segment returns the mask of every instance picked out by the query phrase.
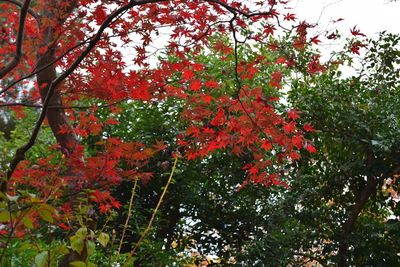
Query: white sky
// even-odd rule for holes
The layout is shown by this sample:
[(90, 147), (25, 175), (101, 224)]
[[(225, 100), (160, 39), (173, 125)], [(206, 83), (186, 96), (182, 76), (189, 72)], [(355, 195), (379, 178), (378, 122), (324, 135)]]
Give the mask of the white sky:
[[(309, 37), (316, 35), (320, 35), (321, 45), (321, 51), (324, 57), (329, 57), (331, 51), (336, 49), (341, 50), (346, 37), (351, 37), (350, 29), (356, 26), (363, 33), (367, 35), (367, 38), (373, 38), (376, 33), (385, 30), (392, 33), (396, 33), (400, 34), (400, 0), (396, 2), (390, 2), (390, 0), (289, 0), (288, 6), (294, 9), (286, 11), (289, 13), (294, 13), (298, 19), (296, 22), (303, 21), (313, 24), (319, 24), (316, 28), (309, 30)], [(166, 33), (160, 31), (161, 33), (153, 44), (155, 49), (163, 47), (166, 43), (170, 33), (168, 29), (165, 29)], [(326, 31), (330, 33), (337, 28), (343, 37), (338, 41), (334, 42), (323, 37)], [(335, 24), (331, 21), (343, 18), (344, 20)], [(125, 53), (134, 56), (136, 52), (132, 51)]]
[[(390, 2), (390, 0), (291, 0), (289, 6), (294, 8), (288, 12), (295, 14), (300, 21), (305, 21), (312, 24), (317, 24), (317, 27), (309, 31), (311, 36), (316, 35), (320, 35), (319, 39), (321, 40), (320, 49), (323, 61), (327, 59), (334, 50), (338, 51), (342, 50), (346, 37), (351, 37), (350, 29), (355, 26), (362, 33), (366, 34), (367, 38), (376, 38), (378, 33), (382, 31), (400, 34), (400, 1), (394, 2)], [(333, 42), (325, 38), (326, 32), (331, 33), (337, 29), (343, 38)], [(354, 65), (350, 68), (343, 65), (341, 69), (345, 77), (356, 74), (354, 67), (359, 65)], [(340, 18), (345, 20), (333, 24), (332, 22)], [(361, 55), (367, 51), (361, 49)]]
[(343, 34), (350, 34), (349, 29), (356, 25), (359, 29), (369, 37), (378, 32), (385, 30), (392, 33), (400, 33), (400, 1), (396, 2), (389, 2), (389, 0), (291, 0), (290, 5), (295, 9), (290, 13), (295, 13), (297, 17), (310, 23), (316, 23), (319, 19), (318, 28), (319, 30), (323, 30), (327, 27), (329, 22), (335, 19), (342, 18), (345, 20), (334, 25), (340, 28)]

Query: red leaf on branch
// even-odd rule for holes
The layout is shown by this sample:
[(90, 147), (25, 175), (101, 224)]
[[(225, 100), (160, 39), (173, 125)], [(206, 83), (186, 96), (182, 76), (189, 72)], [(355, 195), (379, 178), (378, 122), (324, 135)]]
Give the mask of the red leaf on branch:
[(350, 30), (351, 34), (354, 36), (360, 36), (365, 37), (366, 35), (360, 32), (360, 30), (355, 27), (357, 26), (355, 26), (351, 29)]
[(321, 43), (322, 42), (318, 39), (319, 35), (312, 37), (311, 40), (312, 43), (317, 44)]
[(283, 75), (280, 71), (277, 70), (273, 72), (271, 76), (271, 81), (270, 79), (269, 85), (278, 89), (281, 88), (281, 83), (280, 85)]
[(189, 88), (193, 91), (199, 91), (201, 88), (201, 82), (198, 80), (193, 80), (190, 84)]
[(284, 20), (289, 21), (295, 21), (296, 19), (296, 18), (295, 14), (289, 13), (284, 16)]
[(303, 125), (303, 129), (308, 132), (314, 132), (315, 130), (311, 124), (309, 123), (307, 123)]
[(191, 70), (184, 70), (182, 73), (182, 78), (186, 80), (189, 80), (193, 78), (194, 76), (194, 72)]
[(311, 153), (317, 153), (317, 151), (315, 147), (310, 144), (307, 144), (306, 146), (306, 150)]

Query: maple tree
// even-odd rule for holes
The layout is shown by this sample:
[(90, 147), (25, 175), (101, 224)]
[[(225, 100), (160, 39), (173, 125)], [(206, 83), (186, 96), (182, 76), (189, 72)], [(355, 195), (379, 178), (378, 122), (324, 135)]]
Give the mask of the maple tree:
[[(288, 186), (279, 178), (283, 166), (299, 159), (302, 152), (314, 154), (318, 151), (304, 133), (315, 131), (309, 123), (299, 124), (300, 112), (292, 108), (276, 109), (286, 77), (299, 68), (306, 66), (306, 75), (314, 76), (324, 72), (329, 66), (321, 62), (318, 53), (314, 53), (300, 63), (296, 62), (296, 53), (302, 53), (307, 46), (320, 43), (318, 36), (308, 36), (308, 30), (313, 25), (298, 21), (295, 15), (286, 12), (287, 1), (230, 1), (226, 0), (182, 1), (149, 0), (133, 1), (98, 1), (86, 0), (64, 1), (0, 1), (1, 12), (0, 57), (0, 106), (13, 111), (20, 120), (26, 116), (37, 117), (29, 134), (18, 148), (6, 153), (7, 165), (1, 176), (1, 185), (3, 202), (2, 221), (6, 226), (2, 233), (6, 238), (6, 248), (11, 238), (24, 236), (28, 230), (38, 228), (43, 220), (66, 230), (76, 225), (67, 221), (78, 219), (88, 208), (76, 211), (77, 207), (92, 205), (100, 215), (122, 205), (107, 189), (126, 180), (147, 183), (154, 174), (145, 168), (158, 153), (166, 153), (170, 158), (188, 160), (205, 159), (214, 153), (223, 150), (237, 157), (249, 157), (243, 168), (247, 176), (236, 189), (241, 190), (246, 184)], [(179, 116), (185, 125), (172, 140), (153, 140), (147, 143), (106, 134), (106, 128), (122, 123), (123, 103), (143, 103), (147, 105), (160, 105), (171, 100), (180, 104)], [(71, 236), (72, 250), (64, 260), (68, 264), (68, 256), (74, 256), (76, 260), (86, 260), (92, 236), (89, 224)], [(40, 134), (44, 123), (49, 126), (56, 141), (47, 147), (47, 154), (29, 156)], [(219, 70), (216, 76), (206, 71), (212, 67), (202, 60), (202, 54), (212, 51), (227, 68)], [(357, 54), (364, 46), (361, 32), (354, 27), (351, 32), (354, 37), (348, 50)], [(283, 34), (285, 41), (279, 42), (271, 36)], [(161, 42), (166, 43), (162, 48), (156, 46)], [(97, 236), (103, 243), (105, 236)], [(34, 113), (26, 109), (38, 109)], [(271, 52), (266, 57), (265, 49)]]
[[(78, 137), (99, 134), (105, 124), (119, 123), (114, 118), (101, 122), (96, 119), (95, 110), (99, 108), (115, 108), (115, 114), (119, 113), (115, 103), (128, 99), (145, 101), (158, 100), (174, 97), (190, 102), (183, 115), (193, 122), (179, 140), (188, 158), (203, 157), (216, 149), (230, 147), (237, 155), (247, 146), (256, 154), (260, 143), (263, 150), (269, 150), (274, 145), (281, 146), (280, 158), (295, 158), (303, 142), (293, 145), (289, 136), (296, 131), (295, 116), (288, 116), (288, 121), (262, 99), (270, 97), (264, 96), (261, 88), (248, 88), (241, 80), (251, 79), (259, 66), (266, 63), (262, 58), (255, 58), (247, 62), (238, 62), (238, 55), (235, 64), (237, 83), (231, 95), (214, 95), (222, 81), (207, 81), (201, 75), (202, 65), (185, 59), (185, 52), (198, 50), (208, 42), (206, 37), (213, 33), (231, 31), (236, 35), (241, 31), (246, 35), (247, 24), (278, 19), (277, 2), (271, 0), (262, 11), (251, 12), (249, 7), (237, 2), (202, 1), (198, 2), (164, 1), (135, 1), (120, 3), (120, 7), (88, 1), (67, 2), (63, 1), (49, 3), (38, 1), (29, 8), (30, 2), (25, 2), (21, 9), (20, 17), (15, 16), (18, 4), (13, 3), (2, 3), (10, 17), (3, 27), (4, 34), (2, 52), (5, 62), (10, 61), (0, 71), (1, 76), (16, 77), (5, 83), (1, 93), (12, 101), (7, 101), (2, 105), (17, 108), (21, 105), (34, 105), (41, 102), (41, 112), (27, 145), (18, 150), (10, 164), (6, 179), (10, 180), (28, 150), (33, 146), (41, 125), (46, 118), (57, 140), (59, 148), (70, 162), (82, 160), (83, 149), (79, 143)], [(171, 34), (168, 41), (166, 54), (177, 56), (177, 62), (160, 61), (158, 68), (150, 68), (146, 52), (153, 36), (164, 26), (170, 27)], [(127, 68), (119, 48), (133, 41), (130, 33), (138, 34), (142, 44), (134, 46), (135, 52), (133, 63), (142, 69)], [(100, 107), (95, 105), (87, 107), (91, 114), (86, 111), (75, 114), (69, 111), (74, 101), (85, 99), (90, 102), (93, 98), (108, 103)], [(260, 162), (249, 168), (254, 182), (268, 183), (275, 180), (255, 169), (262, 169), (269, 164)], [(23, 90), (22, 95), (31, 103), (18, 103), (21, 92), (16, 87), (36, 75), (35, 90)], [(282, 73), (277, 69), (271, 76), (270, 86), (279, 89)], [(233, 53), (232, 47), (219, 43), (222, 54)], [(307, 26), (303, 24), (299, 33), (304, 40)], [(13, 26), (18, 34), (17, 43), (12, 42)], [(245, 36), (257, 40), (263, 37), (262, 33)], [(112, 146), (120, 145), (120, 140), (105, 140)], [(25, 31), (24, 55), (22, 51), (24, 27)], [(237, 54), (239, 40), (235, 38), (235, 48)], [(214, 117), (207, 126), (205, 119), (209, 117)], [(285, 16), (285, 20), (294, 20), (294, 16)], [(132, 144), (126, 152), (138, 146)], [(119, 37), (120, 45), (112, 37)], [(227, 21), (220, 20), (224, 16), (231, 20)], [(233, 118), (226, 124), (229, 114)], [(146, 156), (137, 154), (139, 160)], [(62, 71), (57, 76), (57, 67)], [(175, 73), (183, 73), (179, 78)], [(89, 8), (90, 3), (97, 6)], [(72, 127), (70, 121), (77, 125)], [(192, 141), (185, 140), (189, 136)], [(3, 190), (7, 183), (3, 182)], [(246, 68), (249, 74), (243, 72)], [(122, 155), (116, 155), (117, 160)]]

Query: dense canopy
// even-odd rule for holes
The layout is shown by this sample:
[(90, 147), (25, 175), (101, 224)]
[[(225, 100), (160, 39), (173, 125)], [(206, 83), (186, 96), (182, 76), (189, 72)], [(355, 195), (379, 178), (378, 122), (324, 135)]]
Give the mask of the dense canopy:
[[(399, 265), (398, 248), (399, 216), (397, 188), (400, 171), (400, 144), (397, 138), (400, 132), (399, 35), (384, 33), (372, 40), (355, 26), (344, 34), (336, 30), (315, 33), (314, 26), (291, 13), (289, 1), (192, 0), (124, 0), (120, 1), (94, 0), (51, 1), (47, 0), (2, 0), (0, 4), (0, 142), (1, 146), (0, 259), (2, 266), (94, 266), (164, 266), (248, 265), (289, 266), (311, 264), (347, 266)], [(323, 46), (340, 41), (344, 46), (328, 55)], [(344, 66), (352, 69), (352, 74), (343, 74)]]

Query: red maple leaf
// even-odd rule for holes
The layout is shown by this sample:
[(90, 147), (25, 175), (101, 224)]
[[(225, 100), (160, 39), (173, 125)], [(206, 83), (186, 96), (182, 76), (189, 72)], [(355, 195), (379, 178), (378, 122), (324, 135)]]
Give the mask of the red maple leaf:
[(356, 41), (352, 43), (351, 43), (350, 47), (350, 51), (355, 54), (360, 55), (360, 49), (364, 47), (366, 47), (366, 45), (361, 43), (360, 41)]
[(314, 132), (315, 130), (311, 124), (309, 123), (307, 123), (303, 125), (303, 129), (308, 132)]
[(361, 36), (365, 37), (366, 35), (360, 32), (360, 30), (355, 27), (357, 26), (355, 26), (351, 29), (350, 30), (351, 34), (354, 36)]
[(312, 43), (317, 44), (321, 43), (322, 42), (318, 39), (319, 35), (312, 37), (311, 40)]
[(269, 85), (278, 89), (281, 88), (281, 83), (280, 85), (283, 75), (280, 71), (277, 70), (273, 72), (271, 76), (271, 81), (270, 79)]
[(305, 147), (308, 152), (313, 153), (317, 153), (317, 152), (316, 148), (312, 145), (311, 144), (307, 144), (306, 147)]
[(186, 80), (189, 80), (193, 78), (194, 76), (194, 72), (191, 70), (184, 70), (182, 73), (182, 78)]
[(284, 20), (289, 21), (295, 21), (296, 19), (296, 18), (295, 14), (288, 13), (288, 15), (287, 13), (284, 17)]
[(298, 111), (294, 110), (289, 110), (288, 112), (287, 110), (287, 115), (289, 119), (294, 120), (298, 119), (300, 118), (299, 113)]
[(200, 80), (196, 80), (198, 79), (194, 80), (190, 83), (190, 84), (189, 88), (193, 91), (199, 91), (201, 88), (201, 84)]

